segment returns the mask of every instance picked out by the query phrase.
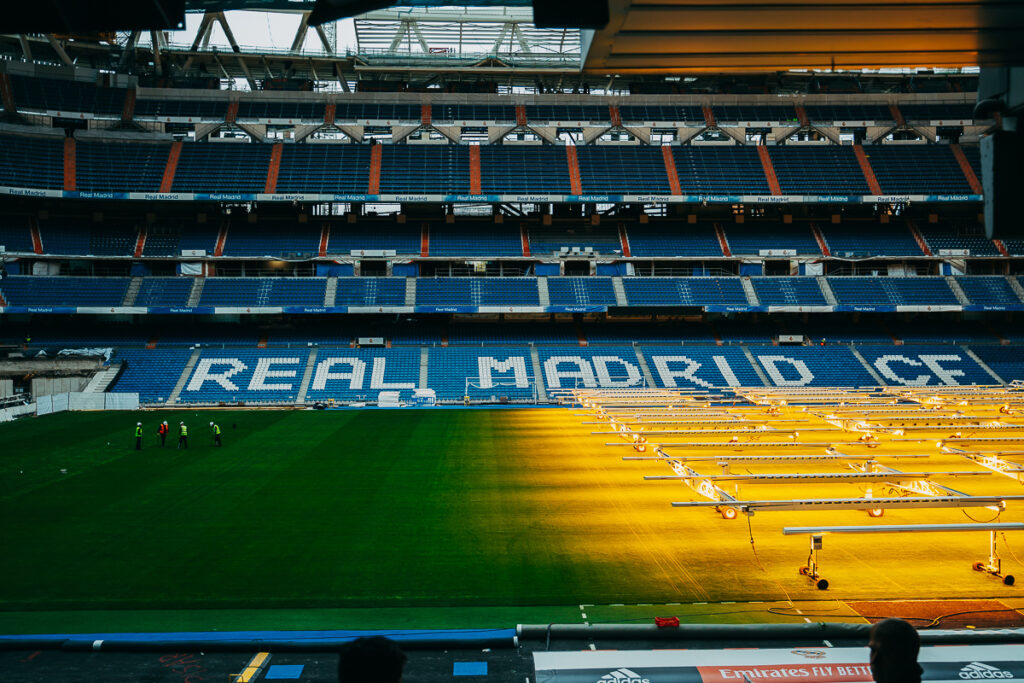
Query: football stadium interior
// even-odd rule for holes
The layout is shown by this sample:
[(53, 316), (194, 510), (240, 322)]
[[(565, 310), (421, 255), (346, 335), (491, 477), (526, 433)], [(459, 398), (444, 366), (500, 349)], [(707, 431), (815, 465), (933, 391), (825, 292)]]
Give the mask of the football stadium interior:
[(406, 683), (460, 680), (527, 683), (781, 681), (872, 681), (866, 643), (871, 623), (897, 616), (919, 628), (925, 680), (1024, 679), (1024, 511), (1024, 222), (1019, 217), (1024, 14), (1018, 3), (758, 3), (492, 1), (156, 0), (137, 3), (44, 3), (0, 34), (0, 657), (2, 681), (346, 681), (337, 649), (361, 635), (388, 635), (407, 651)]

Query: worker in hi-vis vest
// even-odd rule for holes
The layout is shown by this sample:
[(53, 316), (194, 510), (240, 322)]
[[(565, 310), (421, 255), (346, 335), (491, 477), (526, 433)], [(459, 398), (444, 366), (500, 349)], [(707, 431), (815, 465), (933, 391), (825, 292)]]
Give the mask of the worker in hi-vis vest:
[(142, 438), (143, 434), (142, 423), (138, 421), (135, 431), (136, 444), (135, 447), (136, 450), (142, 450)]
[(188, 428), (183, 421), (179, 423), (179, 439), (177, 448), (183, 448), (187, 449)]
[(164, 447), (169, 430), (169, 427), (167, 421), (164, 421), (158, 425), (158, 434), (160, 438), (161, 442), (161, 447)]
[(221, 440), (221, 429), (217, 423), (211, 421), (210, 424), (212, 431), (215, 445), (219, 447), (222, 445)]

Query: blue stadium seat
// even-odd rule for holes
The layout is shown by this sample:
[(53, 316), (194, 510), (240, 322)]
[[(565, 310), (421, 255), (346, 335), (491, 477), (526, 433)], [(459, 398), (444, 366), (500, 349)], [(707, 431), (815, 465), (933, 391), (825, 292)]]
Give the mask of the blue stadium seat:
[(42, 113), (51, 112), (65, 112), (90, 113), (99, 118), (120, 118), (125, 102), (127, 89), (121, 88), (100, 87), (94, 84), (74, 80), (31, 77), (9, 74), (13, 96), (19, 110)]
[(828, 281), (840, 305), (914, 305), (918, 306), (951, 305), (960, 305), (944, 278), (938, 277), (828, 277)]
[(935, 255), (939, 255), (941, 249), (968, 249), (971, 256), (998, 256), (1001, 255), (992, 240), (986, 239), (984, 225), (971, 221), (960, 222), (953, 221), (940, 223), (918, 223), (918, 230)]
[(169, 399), (179, 378), (192, 352), (188, 349), (133, 349), (119, 348), (112, 361), (125, 363), (125, 369), (109, 391), (120, 393), (139, 393), (140, 403), (163, 403)]
[(153, 143), (77, 141), (76, 146), (76, 181), (78, 190), (105, 192), (109, 191), (154, 192), (159, 191), (170, 148), (169, 144)]
[(457, 277), (453, 278), (421, 278), (417, 279), (416, 304), (424, 306), (482, 306), (487, 307), (506, 306), (538, 306), (539, 302), (536, 278), (490, 278)]
[[(496, 346), (541, 344), (578, 345), (578, 339), (574, 325), (569, 323), (533, 324), (528, 323), (518, 324), (479, 322), (458, 322), (450, 325), (447, 334), (448, 344), (454, 345)], [(440, 335), (435, 335), (435, 341)]]
[(481, 189), (484, 194), (520, 193), (525, 194), (570, 194), (571, 190), (567, 156), (564, 148), (548, 146), (482, 145), (480, 149)]
[(205, 306), (243, 307), (296, 306), (323, 307), (327, 278), (288, 277), (290, 278), (206, 278), (198, 305)]
[(52, 189), (64, 189), (64, 165), (63, 138), (47, 136), (26, 136), (0, 135), (0, 185), (16, 187)]
[(275, 101), (268, 101), (260, 99), (250, 100), (246, 99), (239, 102), (236, 119), (242, 121), (267, 121), (272, 119), (283, 120), (299, 120), (311, 123), (323, 122), (325, 113), (325, 104), (321, 102)]
[(372, 150), (369, 145), (306, 142), (302, 144), (288, 144), (283, 146), (276, 189), (276, 193), (367, 193), (369, 185), (369, 173)]
[(168, 221), (147, 226), (147, 235), (143, 251), (143, 256), (180, 256), (183, 250), (203, 250), (209, 255), (214, 255), (219, 229), (219, 222), (202, 224), (182, 223)]
[(380, 193), (397, 193), (468, 194), (470, 190), (470, 172), (469, 147), (464, 145), (383, 145), (380, 175)]
[(677, 388), (700, 390), (733, 386), (764, 386), (740, 348), (731, 347), (659, 346), (645, 346), (641, 348), (657, 387)]
[(145, 277), (135, 300), (135, 306), (176, 307), (186, 307), (194, 280), (190, 277)]
[(921, 256), (923, 253), (920, 246), (903, 222), (886, 224), (855, 222), (846, 222), (842, 224), (819, 223), (819, 228), (832, 255), (841, 258), (876, 256)]
[(537, 348), (546, 387), (550, 389), (588, 388), (637, 387), (646, 385), (634, 348), (628, 346), (602, 346), (604, 347), (549, 348)]
[(588, 225), (569, 228), (560, 225), (546, 226), (533, 224), (528, 228), (531, 256), (548, 255), (566, 248), (571, 252), (576, 247), (583, 253), (589, 247), (594, 253), (605, 254), (617, 254), (622, 252), (622, 243), (616, 226), (604, 224), (597, 226)]
[(122, 305), (130, 280), (129, 278), (83, 277), (10, 276), (0, 281), (0, 292), (9, 304), (23, 306), (53, 306), (114, 307)]
[(642, 124), (647, 123), (679, 123), (704, 124), (705, 118), (701, 107), (694, 105), (649, 105), (623, 105), (619, 107), (620, 117), (624, 123)]
[(514, 124), (516, 119), (515, 106), (510, 104), (489, 104), (479, 103), (469, 104), (447, 103), (434, 103), (432, 109), (432, 121), (441, 122), (469, 121), (478, 122), (491, 122), (503, 124)]
[(375, 250), (395, 250), (398, 255), (421, 254), (421, 228), (419, 224), (386, 224), (362, 223), (358, 224), (332, 223), (328, 246), (328, 253), (349, 255), (352, 251)]
[(757, 255), (762, 250), (793, 250), (799, 255), (821, 255), (821, 250), (808, 223), (759, 223), (728, 224), (724, 229), (731, 252), (735, 255)]
[(536, 380), (529, 350), (522, 348), (490, 348), (484, 349), (450, 348), (431, 348), (429, 352), (428, 386), (436, 392), (438, 400), (457, 401), (468, 395), (474, 400), (489, 400), (498, 401), (506, 399), (510, 402), (533, 402), (536, 392)]
[(848, 347), (831, 345), (814, 347), (750, 347), (751, 354), (760, 364), (764, 373), (773, 386), (833, 386), (840, 387), (863, 386), (874, 386), (878, 384), (856, 358)]
[(888, 106), (884, 104), (829, 104), (825, 105), (805, 104), (804, 109), (811, 123), (823, 123), (830, 124), (838, 122), (861, 121), (884, 122), (894, 122), (894, 117)]
[(400, 391), (403, 398), (407, 398), (418, 385), (421, 351), (417, 348), (407, 348), (375, 349), (359, 348), (360, 349), (320, 350), (306, 396), (306, 401), (325, 401), (332, 398), (338, 401), (362, 401), (375, 402), (381, 391)]
[(405, 304), (405, 294), (406, 282), (404, 278), (366, 277), (346, 277), (337, 279), (337, 286), (335, 302), (335, 306), (401, 306)]
[(180, 192), (262, 193), (265, 189), (272, 145), (251, 143), (205, 142), (205, 143), (183, 143), (174, 179), (172, 191)]
[(808, 306), (827, 306), (827, 302), (816, 279), (812, 277), (755, 277), (751, 280), (761, 305)]
[(18, 216), (3, 216), (0, 220), (0, 245), (3, 245), (8, 253), (15, 252), (25, 252), (30, 253), (34, 251), (29, 221), (26, 217)]
[[(972, 345), (971, 350), (989, 367), (1001, 378), (1006, 382), (1011, 382), (1015, 380), (1024, 380), (1024, 355), (1020, 347)], [(992, 379), (989, 383), (995, 383)]]
[(1003, 276), (963, 276), (955, 278), (972, 304), (981, 305), (1019, 305), (1023, 303)]
[(601, 277), (548, 277), (547, 281), (550, 303), (554, 306), (614, 306), (616, 301), (611, 278)]
[(225, 241), (223, 255), (230, 256), (300, 258), (310, 258), (318, 255), (321, 232), (320, 223), (284, 223), (264, 222), (256, 224), (238, 221), (231, 224)]
[(714, 226), (708, 223), (685, 224), (648, 223), (629, 226), (627, 232), (631, 255), (635, 257), (658, 256), (699, 256), (722, 257), (723, 253)]
[(589, 194), (615, 194), (630, 193), (671, 194), (664, 159), (660, 148), (649, 146), (613, 147), (597, 146), (578, 146), (576, 150), (580, 175), (582, 192)]
[(682, 193), (695, 195), (704, 194), (771, 194), (761, 161), (756, 149), (744, 146), (727, 147), (673, 146), (672, 151)]
[(899, 386), (921, 386), (975, 384), (994, 384), (995, 380), (960, 348), (955, 345), (906, 345), (895, 347), (862, 346), (858, 348), (862, 355), (887, 384)]
[(515, 225), (489, 223), (483, 224), (458, 225), (434, 224), (430, 227), (429, 252), (431, 256), (452, 256), (517, 257), (523, 255), (523, 246), (519, 227)]
[(193, 121), (224, 121), (226, 116), (229, 105), (226, 99), (185, 99), (181, 98), (165, 99), (153, 99), (141, 97), (135, 102), (134, 117), (141, 120), (159, 120), (169, 118), (191, 119)]
[(624, 288), (629, 304), (633, 306), (681, 306), (730, 305), (746, 306), (748, 303), (739, 278), (716, 278), (702, 277), (680, 278), (654, 277), (628, 277), (623, 279)]
[[(309, 353), (307, 349), (237, 349), (203, 349), (201, 355), (178, 398), (178, 404), (246, 401), (251, 404), (295, 402)], [(205, 425), (191, 425), (200, 434)]]
[(863, 147), (883, 193), (888, 194), (912, 193), (929, 195), (946, 193), (969, 194), (971, 189), (949, 145), (893, 145), (877, 144)]
[(712, 109), (716, 121), (721, 123), (754, 122), (781, 123), (785, 125), (799, 126), (799, 122), (795, 107), (791, 105), (775, 105), (745, 104), (741, 105), (713, 104)]
[(582, 122), (605, 123), (610, 122), (610, 111), (608, 106), (598, 105), (580, 105), (558, 104), (554, 105), (540, 104), (526, 104), (525, 109), (528, 122), (551, 122), (555, 121), (566, 122)]
[(852, 147), (846, 146), (826, 145), (821, 147), (801, 146), (771, 146), (767, 147), (783, 195), (797, 194), (840, 195), (864, 195), (871, 194)]

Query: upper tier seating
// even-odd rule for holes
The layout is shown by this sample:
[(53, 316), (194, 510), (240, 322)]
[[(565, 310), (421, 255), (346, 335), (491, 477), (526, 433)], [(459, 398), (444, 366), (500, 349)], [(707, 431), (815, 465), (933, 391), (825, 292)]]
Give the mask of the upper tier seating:
[(863, 147), (880, 186), (884, 194), (912, 193), (917, 194), (970, 193), (971, 189), (949, 145), (872, 145)]
[(843, 258), (860, 258), (868, 256), (923, 256), (921, 248), (904, 223), (901, 221), (887, 224), (854, 222), (840, 224), (820, 223), (819, 228), (833, 256)]
[(790, 105), (765, 105), (753, 104), (735, 105), (715, 104), (712, 108), (716, 121), (722, 123), (753, 122), (780, 123), (797, 126), (799, 122), (795, 107)]
[(531, 343), (546, 344), (577, 345), (579, 340), (574, 326), (571, 322), (565, 323), (537, 324), (519, 324), (480, 322), (467, 322), (452, 323), (448, 329), (447, 338), (449, 345), (505, 345), (516, 344), (523, 345)]
[(705, 120), (702, 107), (694, 105), (620, 105), (619, 110), (621, 119), (625, 123), (641, 124), (646, 123), (683, 123), (703, 124)]
[(142, 119), (156, 119), (175, 118), (190, 119), (194, 121), (225, 121), (229, 103), (223, 99), (150, 99), (140, 96), (136, 101), (134, 113), (135, 118)]
[(421, 278), (417, 280), (416, 301), (417, 305), (436, 306), (538, 306), (539, 302), (536, 278)]
[(683, 278), (648, 277), (631, 277), (622, 279), (628, 302), (632, 306), (673, 306), (734, 305), (747, 306), (748, 302), (739, 279), (699, 277)]
[(622, 252), (622, 244), (616, 227), (604, 224), (598, 226), (586, 225), (567, 229), (563, 226), (552, 226), (548, 227), (533, 225), (528, 228), (531, 255), (548, 255), (566, 248), (571, 252), (573, 248), (579, 248), (581, 252), (590, 247), (594, 253), (613, 254)]
[(16, 105), (21, 110), (37, 112), (70, 112), (91, 113), (101, 117), (120, 118), (125, 102), (127, 90), (121, 88), (99, 87), (93, 84), (62, 79), (35, 78), (18, 75), (10, 75), (11, 87)]
[[(970, 347), (972, 351), (1005, 382), (1011, 382), (1015, 380), (1024, 380), (1024, 355), (1019, 347), (989, 346), (977, 345)], [(992, 379), (990, 383), (995, 383)]]
[(376, 224), (370, 223), (353, 225), (341, 223), (331, 223), (328, 252), (335, 254), (348, 254), (352, 251), (375, 250), (395, 250), (398, 255), (419, 255), (421, 250), (421, 228), (419, 224)]
[(87, 191), (119, 191), (154, 192), (159, 191), (169, 152), (169, 144), (129, 143), (111, 143), (79, 140), (76, 144), (76, 171), (77, 189)]
[(798, 255), (821, 255), (820, 248), (808, 224), (804, 223), (783, 224), (779, 223), (744, 223), (725, 226), (725, 232), (731, 252), (735, 255), (757, 255), (762, 250), (778, 249), (783, 250), (795, 250)]
[(429, 252), (431, 256), (466, 256), (515, 257), (523, 255), (523, 245), (519, 227), (515, 225), (503, 224), (452, 225), (444, 224), (435, 224), (430, 227), (429, 238)]
[(86, 306), (109, 307), (120, 306), (123, 302), (130, 280), (125, 278), (74, 277), (10, 276), (0, 281), (0, 293), (9, 304), (21, 306)]
[(616, 301), (611, 278), (601, 277), (548, 277), (547, 281), (550, 303), (554, 306), (585, 306), (589, 305), (612, 306), (616, 305)]
[(889, 122), (895, 120), (888, 106), (884, 104), (843, 104), (815, 105), (807, 104), (804, 108), (809, 120), (813, 123), (826, 123), (856, 121)]
[(938, 277), (829, 277), (828, 281), (840, 305), (914, 305), (918, 306), (959, 305), (959, 302), (944, 278)]
[(470, 190), (470, 177), (469, 147), (461, 145), (383, 145), (380, 176), (380, 193), (429, 193), (440, 194), (451, 193), (468, 194)]
[(5, 216), (0, 219), (0, 245), (4, 245), (6, 252), (33, 252), (33, 246), (29, 219), (22, 216)]
[(0, 185), (16, 187), (55, 189), (59, 190), (64, 188), (64, 139), (59, 137), (45, 137), (0, 135)]
[(827, 302), (816, 279), (812, 277), (755, 277), (751, 280), (761, 305), (810, 306), (827, 306)]
[(262, 193), (265, 188), (272, 146), (246, 143), (183, 143), (174, 179), (172, 190), (178, 192), (226, 192)]
[(283, 120), (302, 120), (310, 122), (323, 122), (325, 112), (325, 104), (318, 102), (286, 102), (243, 100), (239, 102), (237, 121), (278, 119)]
[(321, 233), (320, 225), (315, 223), (268, 223), (252, 224), (245, 222), (233, 222), (230, 226), (224, 246), (223, 256), (239, 256), (258, 257), (262, 256), (304, 258), (318, 255)]
[(335, 100), (336, 110), (335, 120), (341, 122), (366, 120), (416, 123), (421, 121), (422, 112), (421, 105), (408, 103), (358, 102), (350, 102), (343, 99)]
[(966, 104), (900, 104), (899, 107), (905, 121), (962, 120), (966, 121), (974, 119), (974, 103)]
[(771, 194), (757, 150), (752, 147), (718, 147), (689, 146), (685, 147), (671, 147), (682, 193), (687, 194)]
[(711, 223), (681, 224), (670, 226), (663, 223), (655, 224), (630, 225), (627, 231), (631, 255), (635, 257), (658, 256), (695, 256), (722, 257), (723, 253), (714, 227)]
[(219, 221), (216, 223), (195, 224), (189, 223), (176, 223), (166, 222), (147, 226), (147, 235), (143, 252), (143, 256), (180, 256), (183, 250), (204, 250), (209, 255), (214, 255), (219, 229)]
[(194, 279), (190, 277), (145, 277), (135, 299), (134, 306), (175, 307), (183, 307), (187, 305)]
[(367, 193), (368, 187), (372, 148), (366, 145), (320, 143), (283, 145), (276, 191), (280, 193)]
[(131, 349), (119, 348), (112, 360), (125, 363), (125, 369), (109, 391), (115, 392), (138, 393), (141, 403), (163, 403), (169, 399), (180, 376), (192, 352), (188, 349)]
[(670, 188), (665, 169), (664, 158), (659, 148), (647, 146), (625, 147), (581, 146), (576, 148), (583, 193), (622, 193), (626, 192), (645, 193), (670, 194)]
[(852, 147), (827, 145), (818, 147), (804, 146), (768, 146), (768, 151), (783, 194), (823, 194), (860, 195), (871, 194)]
[(558, 104), (554, 105), (538, 104), (526, 104), (525, 108), (527, 120), (531, 122), (541, 122), (564, 121), (573, 122), (580, 121), (585, 122), (604, 123), (610, 121), (610, 112), (607, 105), (592, 105)]
[(972, 304), (979, 305), (1020, 305), (1022, 302), (1007, 281), (1004, 276), (972, 276), (970, 277), (957, 277), (956, 280)]
[(505, 145), (480, 145), (481, 189), (484, 194), (518, 193), (569, 194), (571, 190), (567, 156), (564, 148), (551, 146), (545, 147)]
[(950, 222), (933, 224), (920, 222), (918, 226), (919, 231), (935, 255), (939, 255), (941, 249), (968, 249), (971, 256), (998, 256), (1000, 253), (993, 242), (985, 237), (984, 225), (971, 222)]
[(335, 306), (401, 306), (405, 304), (405, 296), (406, 282), (404, 278), (364, 277), (346, 277), (337, 279), (337, 286), (335, 300)]
[(324, 305), (326, 278), (206, 278), (198, 305), (206, 306), (247, 307), (280, 306), (303, 306), (320, 307)]
[(507, 124), (512, 124), (516, 121), (515, 105), (497, 104), (448, 104), (434, 103), (432, 107), (432, 121), (446, 122), (465, 121), (493, 122)]

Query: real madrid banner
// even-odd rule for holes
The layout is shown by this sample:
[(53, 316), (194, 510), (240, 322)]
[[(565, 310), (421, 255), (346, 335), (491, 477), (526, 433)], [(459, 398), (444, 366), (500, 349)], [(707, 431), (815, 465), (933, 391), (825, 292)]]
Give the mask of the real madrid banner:
[[(782, 649), (538, 652), (534, 655), (537, 683), (869, 683), (873, 680), (868, 661), (868, 649), (864, 648), (804, 648)], [(1024, 681), (1024, 645), (935, 646), (922, 648), (919, 659), (924, 672), (921, 680), (939, 682), (986, 681)]]

